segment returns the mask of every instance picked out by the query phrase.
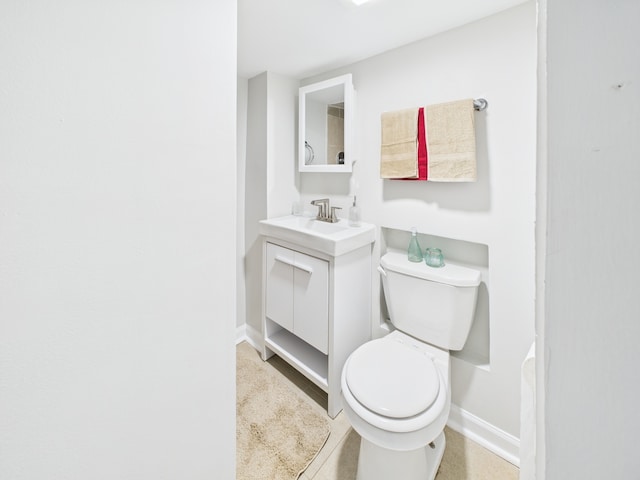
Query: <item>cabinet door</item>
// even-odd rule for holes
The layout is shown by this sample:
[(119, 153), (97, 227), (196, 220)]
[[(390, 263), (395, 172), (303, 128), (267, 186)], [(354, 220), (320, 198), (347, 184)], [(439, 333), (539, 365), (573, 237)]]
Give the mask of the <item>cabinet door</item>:
[(295, 260), (293, 251), (281, 247), (273, 244), (267, 243), (266, 276), (266, 293), (265, 308), (267, 318), (277, 323), (288, 330), (294, 333), (293, 291), (292, 287), (294, 280), (294, 272), (293, 265)]
[(323, 353), (328, 355), (328, 262), (296, 251), (295, 256), (293, 306), (294, 334)]

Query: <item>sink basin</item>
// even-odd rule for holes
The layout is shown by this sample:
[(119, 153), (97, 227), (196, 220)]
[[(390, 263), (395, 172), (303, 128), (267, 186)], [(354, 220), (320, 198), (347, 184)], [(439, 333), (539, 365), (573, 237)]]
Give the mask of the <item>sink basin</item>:
[(283, 240), (333, 256), (339, 256), (371, 243), (375, 240), (375, 225), (363, 223), (358, 227), (351, 227), (344, 218), (335, 223), (323, 222), (311, 217), (289, 215), (287, 216), (259, 221), (259, 232), (263, 235)]

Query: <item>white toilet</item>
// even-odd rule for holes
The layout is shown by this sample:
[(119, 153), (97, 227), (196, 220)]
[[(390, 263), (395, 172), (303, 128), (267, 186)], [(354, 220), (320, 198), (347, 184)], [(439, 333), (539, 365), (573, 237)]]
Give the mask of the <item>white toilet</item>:
[(423, 263), (408, 262), (406, 253), (390, 252), (382, 256), (379, 267), (391, 322), (396, 330), (383, 338), (367, 342), (353, 352), (346, 361), (342, 372), (341, 383), (344, 411), (352, 426), (362, 437), (358, 465), (357, 480), (432, 480), (436, 475), (445, 447), (444, 429), (450, 410), (450, 383), (449, 350), (461, 350), (467, 338), (474, 316), (478, 288), (481, 278), (480, 271), (448, 263), (442, 268), (432, 268)]

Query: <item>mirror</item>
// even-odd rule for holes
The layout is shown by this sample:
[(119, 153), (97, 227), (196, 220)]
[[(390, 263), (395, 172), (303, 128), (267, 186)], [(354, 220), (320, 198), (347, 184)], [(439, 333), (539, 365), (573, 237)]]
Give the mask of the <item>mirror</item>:
[(351, 172), (353, 160), (351, 133), (353, 112), (353, 90), (351, 73), (321, 82), (301, 87), (299, 91), (299, 137), (298, 159), (300, 172)]

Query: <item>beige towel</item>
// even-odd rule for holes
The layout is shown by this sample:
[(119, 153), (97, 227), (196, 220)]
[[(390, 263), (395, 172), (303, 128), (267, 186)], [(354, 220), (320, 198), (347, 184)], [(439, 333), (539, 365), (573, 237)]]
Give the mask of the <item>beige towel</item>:
[(426, 132), (428, 151), (428, 181), (453, 182), (477, 181), (473, 98), (426, 107)]
[(418, 178), (417, 131), (418, 107), (394, 112), (386, 112), (381, 115), (381, 147), (380, 174), (381, 178)]

